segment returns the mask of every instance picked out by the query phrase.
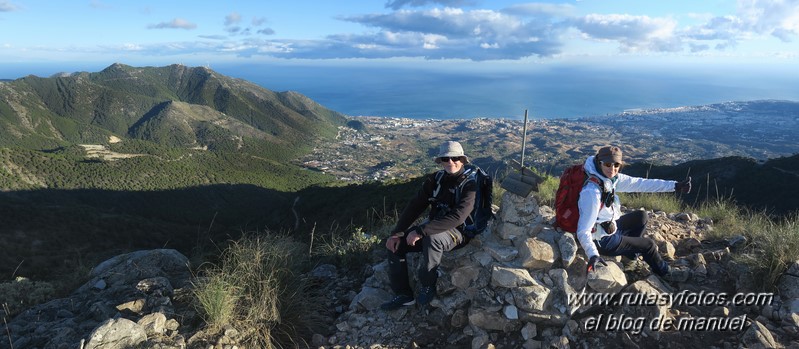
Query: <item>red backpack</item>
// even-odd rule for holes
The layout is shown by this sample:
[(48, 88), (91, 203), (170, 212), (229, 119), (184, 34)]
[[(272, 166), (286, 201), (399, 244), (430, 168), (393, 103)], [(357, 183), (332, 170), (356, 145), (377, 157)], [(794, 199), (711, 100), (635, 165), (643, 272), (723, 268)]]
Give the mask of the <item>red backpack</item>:
[(577, 229), (579, 218), (579, 210), (578, 203), (579, 195), (584, 185), (589, 181), (596, 183), (600, 188), (604, 195), (604, 187), (599, 179), (594, 176), (590, 176), (585, 172), (582, 164), (579, 164), (566, 168), (560, 178), (560, 183), (556, 193), (555, 200), (556, 221), (554, 227), (559, 228), (564, 231), (575, 233)]

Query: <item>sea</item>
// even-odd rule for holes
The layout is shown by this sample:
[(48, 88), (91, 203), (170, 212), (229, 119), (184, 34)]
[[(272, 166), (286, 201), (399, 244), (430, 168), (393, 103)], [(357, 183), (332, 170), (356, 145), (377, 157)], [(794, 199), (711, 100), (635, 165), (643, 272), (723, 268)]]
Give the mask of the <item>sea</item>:
[[(225, 75), (248, 80), (273, 91), (296, 91), (331, 109), (349, 116), (376, 116), (424, 119), (500, 118), (521, 119), (527, 109), (530, 119), (580, 118), (617, 114), (629, 110), (705, 105), (730, 101), (743, 101), (769, 99), (799, 101), (799, 69), (782, 69), (764, 65), (718, 68), (711, 66), (690, 69), (657, 67), (628, 69), (624, 67), (608, 68), (585, 66), (561, 65), (530, 69), (423, 69), (410, 66), (391, 67), (366, 64), (332, 65), (314, 64), (240, 64), (211, 64), (210, 68)], [(107, 65), (72, 68), (21, 66), (0, 68), (0, 78), (18, 78), (28, 74), (19, 74), (26, 69), (37, 76), (48, 76), (57, 72), (101, 71)]]
[(799, 75), (795, 72), (772, 71), (768, 73), (734, 70), (684, 72), (680, 71), (604, 69), (573, 67), (562, 67), (525, 72), (495, 71), (484, 73), (472, 71), (444, 71), (409, 69), (389, 69), (378, 67), (327, 67), (263, 66), (255, 69), (239, 70), (235, 67), (216, 69), (232, 76), (239, 76), (275, 91), (298, 91), (330, 109), (352, 116), (380, 116), (413, 118), (454, 119), (483, 117), (521, 119), (526, 109), (531, 119), (579, 118), (622, 113), (626, 110), (681, 107), (703, 105), (723, 102), (771, 99), (799, 101)]

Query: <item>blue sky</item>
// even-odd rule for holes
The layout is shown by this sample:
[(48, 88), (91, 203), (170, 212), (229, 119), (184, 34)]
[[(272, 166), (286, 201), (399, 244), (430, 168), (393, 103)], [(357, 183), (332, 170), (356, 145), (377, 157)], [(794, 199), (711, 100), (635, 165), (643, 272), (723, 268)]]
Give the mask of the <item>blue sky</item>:
[(350, 115), (433, 117), (518, 116), (524, 109), (533, 108), (536, 117), (573, 117), (620, 112), (632, 108), (653, 108), (708, 104), (733, 100), (778, 99), (799, 100), (799, 0), (585, 0), (528, 2), (507, 0), (299, 0), (220, 1), (0, 0), (0, 79), (16, 79), (27, 75), (50, 76), (60, 72), (99, 71), (116, 62), (136, 66), (164, 66), (177, 63), (192, 66), (207, 66), (223, 74), (248, 80), (275, 91), (296, 90), (332, 109)]
[(62, 64), (66, 67), (96, 66), (101, 68), (115, 61), (135, 65), (165, 65), (175, 63), (191, 65), (211, 65), (225, 63), (301, 62), (305, 64), (340, 62), (354, 62), (358, 64), (395, 64), (482, 69), (523, 67), (534, 64), (671, 64), (708, 63), (714, 64), (763, 63), (768, 66), (795, 65), (799, 58), (799, 0), (706, 0), (643, 1), (639, 0), (593, 0), (530, 2), (499, 0), (379, 0), (206, 1), (114, 1), (108, 0), (70, 1), (0, 0), (0, 64)]

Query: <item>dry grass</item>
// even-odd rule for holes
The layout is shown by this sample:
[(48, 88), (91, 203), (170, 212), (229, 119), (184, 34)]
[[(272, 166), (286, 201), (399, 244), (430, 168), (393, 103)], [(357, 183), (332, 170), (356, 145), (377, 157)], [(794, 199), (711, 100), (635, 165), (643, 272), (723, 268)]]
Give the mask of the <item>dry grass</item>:
[(702, 205), (698, 210), (699, 216), (714, 219), (714, 229), (710, 237), (716, 239), (724, 239), (741, 235), (747, 237), (748, 245), (738, 259), (752, 267), (755, 284), (760, 286), (765, 291), (773, 290), (778, 280), (790, 264), (794, 262), (799, 254), (799, 214), (795, 213), (781, 219), (776, 219), (763, 212), (757, 212), (739, 207), (730, 199), (720, 199)]
[(674, 193), (619, 193), (620, 200), (622, 204), (630, 208), (644, 208), (655, 211), (661, 211), (669, 213), (676, 213), (685, 211), (685, 207), (675, 195)]
[(208, 269), (196, 288), (195, 293), (198, 300), (198, 308), (210, 325), (219, 328), (228, 324), (243, 329), (244, 339), (242, 344), (255, 348), (278, 348), (304, 346), (304, 338), (308, 338), (323, 324), (319, 312), (320, 300), (302, 274), (307, 271), (308, 261), (307, 245), (298, 243), (286, 235), (267, 234), (263, 235), (249, 234), (231, 244), (223, 253), (219, 265)]

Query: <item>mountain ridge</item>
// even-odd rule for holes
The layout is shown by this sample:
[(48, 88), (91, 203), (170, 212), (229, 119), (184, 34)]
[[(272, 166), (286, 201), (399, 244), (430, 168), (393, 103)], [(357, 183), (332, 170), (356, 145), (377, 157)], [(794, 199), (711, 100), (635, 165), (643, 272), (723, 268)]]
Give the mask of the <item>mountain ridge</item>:
[[(96, 73), (79, 72), (44, 78), (31, 75), (13, 81), (0, 83), (0, 123), (3, 127), (1, 145), (22, 145), (28, 148), (42, 148), (60, 146), (70, 143), (106, 143), (109, 136), (146, 140), (172, 146), (195, 146), (212, 145), (222, 138), (252, 138), (265, 141), (275, 146), (288, 147), (311, 140), (317, 136), (328, 137), (335, 134), (335, 127), (345, 122), (344, 115), (326, 108), (296, 92), (275, 92), (243, 80), (227, 77), (207, 68), (178, 65), (139, 68), (116, 63)], [(170, 114), (181, 127), (173, 122), (168, 129), (170, 133), (178, 132), (172, 138), (158, 137), (149, 132), (141, 132), (140, 127), (162, 112), (164, 108), (178, 102), (207, 108), (183, 108), (183, 114)], [(208, 133), (220, 133), (222, 137), (208, 137)], [(247, 128), (250, 132), (238, 133)]]

